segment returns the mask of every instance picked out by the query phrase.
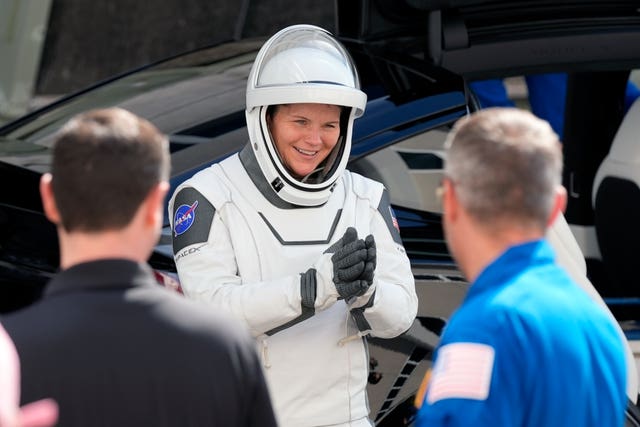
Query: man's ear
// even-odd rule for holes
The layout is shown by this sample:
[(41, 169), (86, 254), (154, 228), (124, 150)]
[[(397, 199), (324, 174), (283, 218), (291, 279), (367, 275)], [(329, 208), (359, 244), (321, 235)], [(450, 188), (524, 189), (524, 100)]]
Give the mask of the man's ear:
[(145, 206), (144, 210), (145, 214), (145, 223), (155, 227), (162, 223), (163, 215), (165, 208), (164, 203), (165, 197), (169, 189), (169, 183), (165, 181), (161, 181), (152, 188), (144, 202)]
[(562, 186), (558, 186), (555, 193), (553, 207), (547, 222), (547, 227), (550, 227), (561, 213), (564, 213), (567, 203), (567, 194), (566, 189)]
[(39, 187), (43, 208), (45, 215), (49, 221), (56, 225), (60, 225), (60, 216), (55, 200), (53, 193), (52, 182), (52, 175), (49, 173), (44, 173), (41, 178)]
[(455, 193), (455, 186), (451, 180), (445, 178), (442, 183), (443, 187), (443, 215), (447, 215), (447, 220), (450, 221), (455, 220), (459, 214), (459, 203), (457, 197)]

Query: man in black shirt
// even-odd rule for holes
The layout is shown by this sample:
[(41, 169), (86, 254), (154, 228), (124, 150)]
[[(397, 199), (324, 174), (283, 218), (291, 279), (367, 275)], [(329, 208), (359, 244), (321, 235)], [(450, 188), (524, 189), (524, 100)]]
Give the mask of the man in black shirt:
[(22, 402), (28, 402), (51, 396), (59, 404), (59, 426), (276, 426), (266, 385), (252, 338), (241, 326), (157, 284), (146, 262), (159, 236), (168, 184), (169, 161), (168, 140), (152, 124), (124, 110), (112, 108), (92, 111), (76, 116), (60, 131), (54, 146), (52, 170), (42, 176), (40, 187), (45, 215), (57, 226), (60, 246), (60, 272), (48, 285), (40, 301), (3, 319), (3, 324), (15, 343), (22, 365)]

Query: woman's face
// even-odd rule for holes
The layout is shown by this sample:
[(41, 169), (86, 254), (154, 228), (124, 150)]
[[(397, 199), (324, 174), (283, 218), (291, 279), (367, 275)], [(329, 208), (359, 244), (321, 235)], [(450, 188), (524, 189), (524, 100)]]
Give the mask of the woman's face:
[(272, 116), (267, 116), (267, 121), (272, 138), (284, 165), (295, 178), (300, 179), (314, 171), (318, 166), (328, 155), (337, 143), (340, 132), (340, 119), (341, 107), (334, 105), (306, 103), (308, 104), (290, 104), (278, 106)]

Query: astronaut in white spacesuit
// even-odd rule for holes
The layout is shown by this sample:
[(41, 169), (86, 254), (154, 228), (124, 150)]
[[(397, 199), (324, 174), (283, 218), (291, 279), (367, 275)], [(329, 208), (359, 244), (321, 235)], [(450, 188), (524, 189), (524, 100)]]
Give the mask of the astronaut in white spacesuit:
[(371, 426), (366, 391), (369, 363), (366, 335), (390, 339), (409, 329), (416, 315), (418, 302), (409, 261), (402, 244), (397, 224), (384, 185), (346, 170), (354, 119), (363, 114), (367, 97), (360, 89), (356, 69), (344, 47), (325, 30), (311, 25), (296, 25), (281, 30), (263, 45), (249, 75), (246, 97), (246, 116), (250, 142), (242, 151), (196, 174), (177, 188), (169, 204), (175, 260), (184, 294), (230, 312), (247, 325), (257, 340), (277, 417), (281, 426)]

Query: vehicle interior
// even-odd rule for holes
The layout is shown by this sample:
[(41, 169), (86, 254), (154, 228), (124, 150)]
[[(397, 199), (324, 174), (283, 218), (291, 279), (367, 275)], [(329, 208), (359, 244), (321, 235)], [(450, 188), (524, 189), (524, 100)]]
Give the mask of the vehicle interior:
[[(635, 47), (640, 38), (640, 20), (637, 1), (608, 2), (600, 1), (515, 1), (483, 2), (475, 0), (453, 1), (379, 1), (338, 2), (338, 34), (345, 42), (389, 49), (401, 46), (407, 56), (440, 66), (464, 78), (468, 84), (485, 79), (502, 79), (541, 73), (567, 73), (564, 121), (563, 143), (565, 159), (564, 183), (571, 195), (565, 216), (586, 259), (590, 278), (604, 297), (611, 298), (618, 318), (630, 318), (640, 311), (640, 306), (632, 304), (640, 297), (640, 288), (633, 283), (633, 266), (630, 250), (634, 227), (630, 209), (618, 209), (612, 198), (630, 203), (631, 198), (621, 196), (620, 183), (601, 179), (604, 172), (634, 182), (629, 176), (633, 161), (633, 143), (627, 142), (627, 149), (619, 149), (624, 138), (633, 142), (632, 129), (619, 128), (625, 113), (625, 88), (633, 70), (640, 67), (640, 55)], [(432, 186), (438, 179), (433, 167), (438, 161), (438, 147), (430, 135), (414, 145), (409, 139), (395, 149), (412, 170), (412, 177)], [(422, 199), (423, 208), (430, 208), (428, 198), (398, 195), (400, 204), (409, 197), (408, 206)], [(513, 102), (527, 109), (526, 92)], [(609, 211), (605, 214), (603, 207), (606, 192)], [(603, 230), (618, 226), (618, 235)], [(411, 147), (417, 145), (423, 148), (418, 156)], [(630, 213), (624, 221), (615, 219), (624, 213)], [(471, 99), (469, 105), (479, 107), (477, 100)], [(627, 307), (617, 298), (626, 298)], [(631, 117), (624, 122), (635, 123)]]

